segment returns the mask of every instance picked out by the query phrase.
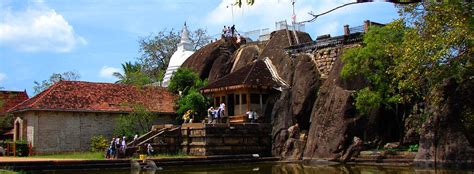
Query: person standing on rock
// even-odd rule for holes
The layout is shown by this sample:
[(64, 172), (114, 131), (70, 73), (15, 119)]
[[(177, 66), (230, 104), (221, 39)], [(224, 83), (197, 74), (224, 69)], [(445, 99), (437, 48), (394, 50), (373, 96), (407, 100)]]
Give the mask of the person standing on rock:
[(225, 25), (222, 31), (223, 33), (222, 34), (222, 38), (224, 38), (228, 36), (226, 35), (228, 32), (228, 30), (226, 26)]
[(231, 37), (233, 37), (235, 32), (235, 25), (232, 25), (230, 31), (231, 29)]

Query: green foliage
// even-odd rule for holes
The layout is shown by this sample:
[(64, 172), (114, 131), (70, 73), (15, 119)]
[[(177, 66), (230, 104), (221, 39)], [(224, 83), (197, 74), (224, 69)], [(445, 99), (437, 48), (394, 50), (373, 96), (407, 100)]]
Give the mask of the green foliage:
[(409, 91), (412, 96), (420, 95), (426, 96), (440, 85), (443, 80), (452, 77), (456, 78), (459, 82), (472, 77), (467, 74), (472, 68), (466, 65), (473, 61), (473, 53), (474, 35), (472, 34), (473, 28), (473, 3), (461, 1), (443, 2), (429, 2), (414, 5), (400, 6), (399, 12), (402, 18), (398, 26), (399, 28), (407, 26), (409, 29), (405, 30), (405, 36), (403, 42), (397, 49), (400, 53), (395, 62), (397, 66), (394, 66), (393, 70), (395, 77), (399, 84), (398, 88), (403, 91)]
[(28, 142), (23, 140), (20, 140), (15, 142), (16, 146), (16, 155), (19, 156), (27, 156), (29, 155), (29, 151)]
[[(208, 99), (196, 90), (192, 89), (193, 90), (190, 90), (188, 94), (179, 99), (178, 103), (179, 107), (177, 111), (178, 114), (184, 114), (187, 110), (191, 110), (198, 113), (198, 117), (206, 112), (206, 108), (208, 105)], [(199, 118), (194, 118), (197, 119)]]
[(3, 129), (8, 129), (13, 128), (13, 126), (14, 116), (11, 114), (7, 114), (5, 117), (1, 118), (0, 119), (0, 130)]
[(425, 100), (433, 90), (437, 89), (443, 80), (453, 77), (460, 82), (472, 77), (474, 71), (472, 66), (473, 56), (474, 35), (472, 34), (473, 24), (472, 14), (473, 4), (460, 1), (451, 3), (441, 2), (426, 2), (415, 4), (399, 6), (399, 11), (402, 18), (393, 22), (382, 28), (371, 27), (365, 35), (362, 47), (346, 50), (342, 58), (345, 64), (340, 75), (345, 78), (356, 75), (360, 75), (366, 77), (369, 83), (367, 88), (357, 92), (356, 99), (357, 109), (362, 112), (367, 112), (379, 106), (385, 106), (389, 108), (395, 104), (403, 104), (408, 105)]
[(118, 135), (124, 135), (128, 137), (132, 137), (137, 132), (140, 134), (144, 134), (150, 130), (157, 116), (150, 112), (142, 105), (138, 105), (134, 106), (134, 111), (127, 115), (122, 115), (117, 118), (117, 121), (116, 126), (114, 132)]
[(114, 72), (113, 75), (118, 78), (118, 82), (117, 80), (116, 83), (125, 84), (131, 84), (141, 86), (151, 83), (152, 83), (151, 79), (147, 75), (143, 73), (142, 66), (142, 65), (137, 63), (125, 62), (125, 64), (122, 64), (122, 68), (124, 73), (122, 74), (118, 72)]
[(108, 143), (105, 137), (101, 135), (97, 136), (93, 136), (91, 139), (91, 150), (94, 152), (104, 152), (107, 147), (108, 147)]
[(413, 144), (415, 145), (409, 145), (408, 151), (411, 152), (418, 152), (419, 145), (417, 144)]
[(60, 81), (61, 80), (79, 80), (81, 76), (80, 75), (78, 72), (72, 71), (67, 71), (69, 72), (59, 73), (54, 73), (50, 76), (48, 80), (44, 80), (40, 82), (36, 81), (34, 81), (35, 86), (33, 87), (34, 93), (35, 95), (45, 90), (51, 86), (55, 83)]
[[(208, 104), (209, 103), (207, 98), (199, 92), (199, 89), (207, 85), (207, 80), (201, 80), (198, 75), (198, 74), (194, 72), (190, 69), (184, 68), (180, 68), (172, 75), (168, 88), (169, 90), (177, 94), (180, 94), (180, 98), (178, 101), (178, 108), (177, 113), (181, 115), (185, 113), (188, 109), (198, 113), (197, 117), (201, 116), (206, 112)], [(194, 119), (200, 119), (196, 118)]]
[(368, 81), (368, 87), (364, 88), (356, 93), (355, 103), (357, 110), (363, 113), (368, 113), (373, 109), (382, 106), (389, 106), (392, 104), (396, 104), (406, 102), (401, 100), (399, 91), (396, 88), (396, 84), (393, 73), (391, 70), (395, 65), (394, 60), (398, 54), (392, 50), (402, 42), (404, 28), (395, 28), (394, 26), (399, 21), (397, 21), (384, 27), (370, 27), (369, 31), (364, 36), (363, 46), (346, 50), (342, 57), (342, 59), (345, 64), (341, 72), (341, 76), (344, 78), (349, 78), (353, 76), (364, 76)]
[(186, 68), (179, 68), (173, 75), (170, 80), (170, 82), (168, 86), (168, 89), (174, 93), (178, 94), (181, 90), (181, 95), (187, 95), (188, 91), (192, 89), (199, 89), (207, 85), (207, 81), (205, 79), (204, 81), (200, 79), (198, 74), (190, 69)]

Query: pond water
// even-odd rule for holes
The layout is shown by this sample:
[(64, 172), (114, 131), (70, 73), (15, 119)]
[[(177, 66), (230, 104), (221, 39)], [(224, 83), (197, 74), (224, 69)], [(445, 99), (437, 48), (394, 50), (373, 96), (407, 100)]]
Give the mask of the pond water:
[(410, 167), (397, 167), (365, 166), (343, 165), (307, 165), (296, 163), (258, 163), (256, 164), (239, 164), (207, 165), (185, 166), (164, 167), (160, 170), (152, 171), (113, 170), (109, 169), (95, 170), (60, 170), (38, 171), (24, 171), (18, 173), (31, 174), (108, 174), (310, 174), (314, 173), (323, 174), (380, 174), (433, 174), (437, 173), (448, 174), (474, 174), (474, 170), (469, 171), (467, 170), (441, 170), (417, 169)]

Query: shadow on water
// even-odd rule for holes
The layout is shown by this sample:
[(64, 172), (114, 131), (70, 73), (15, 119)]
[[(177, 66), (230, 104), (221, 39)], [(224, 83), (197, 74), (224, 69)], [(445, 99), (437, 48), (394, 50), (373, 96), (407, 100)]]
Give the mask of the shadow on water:
[(85, 174), (83, 173), (92, 174), (249, 174), (310, 174), (314, 173), (323, 174), (370, 174), (433, 174), (474, 174), (474, 171), (458, 170), (442, 170), (418, 169), (410, 167), (365, 166), (351, 165), (305, 165), (298, 163), (258, 163), (256, 164), (224, 164), (220, 165), (216, 164), (205, 165), (183, 166), (164, 167), (159, 170), (113, 170), (109, 169), (93, 170), (59, 170), (37, 171), (24, 171), (18, 173), (27, 174)]

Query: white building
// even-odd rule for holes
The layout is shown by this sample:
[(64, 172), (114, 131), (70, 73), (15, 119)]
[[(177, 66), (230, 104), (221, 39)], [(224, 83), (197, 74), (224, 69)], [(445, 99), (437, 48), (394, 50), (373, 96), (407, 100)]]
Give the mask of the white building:
[(178, 43), (177, 51), (171, 56), (169, 64), (167, 70), (166, 70), (162, 85), (163, 87), (167, 87), (169, 84), (171, 77), (176, 70), (184, 63), (184, 61), (194, 53), (192, 44), (190, 39), (189, 38), (189, 32), (185, 22), (181, 35), (181, 40), (179, 44)]

